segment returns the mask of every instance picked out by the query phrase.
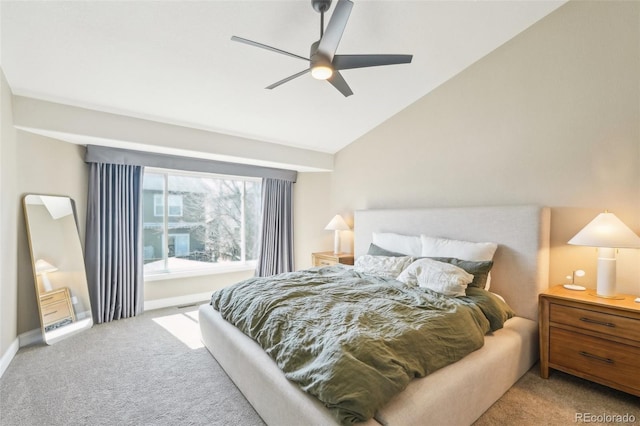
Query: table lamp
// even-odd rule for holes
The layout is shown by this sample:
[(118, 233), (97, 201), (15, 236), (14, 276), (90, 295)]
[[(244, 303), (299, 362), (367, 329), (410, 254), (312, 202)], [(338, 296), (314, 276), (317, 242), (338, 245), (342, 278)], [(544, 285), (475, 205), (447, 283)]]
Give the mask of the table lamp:
[(45, 291), (48, 292), (54, 290), (47, 276), (47, 273), (54, 272), (59, 269), (53, 265), (42, 259), (38, 259), (35, 264), (36, 275), (41, 275), (42, 279), (43, 286)]
[(612, 213), (606, 211), (599, 215), (589, 223), (571, 239), (568, 242), (568, 244), (584, 246), (598, 247), (597, 280), (597, 285), (596, 296), (606, 298), (614, 298), (616, 293), (616, 255), (615, 250), (618, 248), (640, 248), (640, 238), (618, 218)]
[(334, 230), (334, 254), (340, 253), (340, 231), (345, 230), (349, 230), (350, 228), (346, 223), (343, 218), (339, 215), (335, 215), (334, 217), (324, 229), (327, 230)]

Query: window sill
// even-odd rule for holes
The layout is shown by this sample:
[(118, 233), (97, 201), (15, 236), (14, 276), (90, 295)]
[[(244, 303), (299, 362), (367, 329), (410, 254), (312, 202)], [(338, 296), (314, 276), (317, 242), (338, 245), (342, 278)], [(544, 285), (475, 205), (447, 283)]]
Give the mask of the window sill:
[(247, 263), (228, 265), (219, 265), (210, 268), (186, 271), (181, 271), (162, 273), (152, 274), (144, 276), (144, 282), (150, 282), (170, 280), (182, 278), (224, 274), (229, 273), (256, 270), (256, 262), (249, 262)]

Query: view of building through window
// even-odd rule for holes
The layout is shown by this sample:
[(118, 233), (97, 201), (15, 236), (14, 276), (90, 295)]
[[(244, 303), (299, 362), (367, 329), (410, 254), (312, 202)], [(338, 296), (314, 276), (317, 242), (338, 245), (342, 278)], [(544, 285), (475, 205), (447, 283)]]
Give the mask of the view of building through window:
[(198, 270), (210, 268), (222, 264), (237, 264), (256, 260), (258, 255), (261, 201), (261, 179), (177, 172), (149, 169), (144, 172), (143, 185), (143, 222), (144, 268), (145, 275)]

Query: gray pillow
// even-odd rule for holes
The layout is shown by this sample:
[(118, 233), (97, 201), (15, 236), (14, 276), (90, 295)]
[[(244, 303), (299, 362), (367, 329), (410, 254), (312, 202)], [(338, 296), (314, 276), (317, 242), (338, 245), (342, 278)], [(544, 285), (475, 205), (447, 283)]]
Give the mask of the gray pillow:
[[(460, 268), (473, 275), (474, 275), (474, 280), (467, 286), (472, 287), (485, 288), (488, 275), (493, 265), (493, 261), (468, 261), (455, 258), (445, 257), (429, 257), (430, 259), (455, 265)], [(368, 250), (367, 254), (377, 256), (407, 256), (405, 254), (389, 251), (371, 243)]]
[(387, 250), (372, 243), (371, 243), (368, 250), (367, 254), (375, 256), (385, 256), (394, 257), (407, 256), (407, 254), (400, 253)]
[(474, 277), (473, 281), (467, 287), (476, 287), (484, 289), (485, 288), (489, 272), (493, 265), (493, 261), (468, 261), (455, 258), (439, 257), (430, 257), (430, 259), (452, 264), (460, 268), (473, 275)]

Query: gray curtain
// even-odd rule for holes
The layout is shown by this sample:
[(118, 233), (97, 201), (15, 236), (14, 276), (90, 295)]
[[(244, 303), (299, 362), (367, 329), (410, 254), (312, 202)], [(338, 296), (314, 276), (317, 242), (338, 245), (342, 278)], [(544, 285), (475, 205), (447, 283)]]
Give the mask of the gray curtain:
[(264, 178), (262, 184), (262, 227), (260, 249), (256, 276), (266, 276), (293, 271), (293, 216), (292, 193), (293, 182), (278, 179)]
[(92, 307), (95, 323), (101, 323), (137, 315), (143, 311), (142, 198), (142, 179), (143, 167), (127, 165), (95, 163), (91, 163), (89, 182), (86, 237), (85, 242), (85, 260)]

